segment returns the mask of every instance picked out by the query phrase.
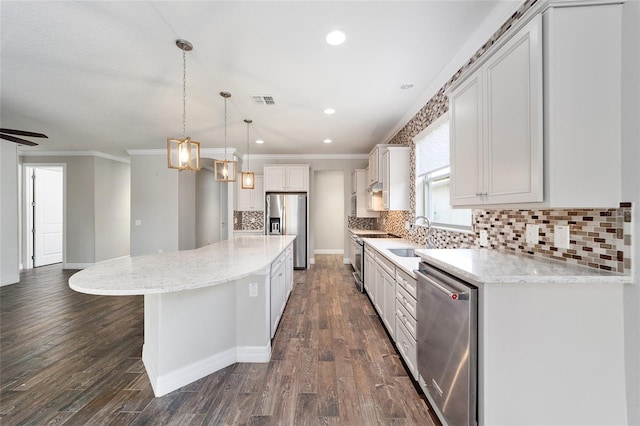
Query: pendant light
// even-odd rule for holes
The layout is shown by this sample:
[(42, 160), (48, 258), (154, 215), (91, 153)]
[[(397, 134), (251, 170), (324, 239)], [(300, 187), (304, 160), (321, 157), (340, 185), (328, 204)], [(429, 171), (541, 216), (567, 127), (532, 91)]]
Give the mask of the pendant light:
[(193, 45), (186, 40), (178, 39), (176, 42), (177, 47), (181, 49), (183, 53), (183, 96), (182, 135), (182, 139), (172, 138), (167, 138), (167, 153), (168, 167), (173, 169), (195, 171), (200, 170), (200, 142), (192, 141), (189, 137), (185, 137), (186, 119), (186, 52), (193, 50)]
[(250, 156), (249, 151), (250, 129), (250, 125), (253, 121), (249, 119), (245, 119), (244, 121), (247, 125), (247, 160), (246, 165), (247, 171), (243, 171), (241, 174), (242, 179), (241, 188), (244, 189), (254, 189), (255, 173), (252, 171), (250, 171)]
[(227, 154), (227, 101), (231, 94), (227, 92), (220, 92), (220, 96), (224, 97), (224, 160), (214, 160), (214, 174), (216, 182), (222, 182), (226, 183), (231, 182), (236, 182), (236, 161), (227, 161)]

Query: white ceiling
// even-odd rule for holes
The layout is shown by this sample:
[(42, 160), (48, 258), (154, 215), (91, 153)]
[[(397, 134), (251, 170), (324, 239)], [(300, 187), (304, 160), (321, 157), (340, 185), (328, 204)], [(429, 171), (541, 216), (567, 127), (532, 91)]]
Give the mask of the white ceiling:
[[(254, 120), (251, 139), (262, 138), (266, 144), (250, 146), (253, 154), (342, 154), (367, 153), (374, 144), (386, 142), (433, 93), (433, 85), (454, 56), (484, 23), (520, 3), (512, 1), (298, 1), (70, 2), (64, 1), (36, 2), (1, 1), (1, 67), (0, 118), (2, 127), (42, 132), (48, 135), (35, 150), (95, 150), (114, 155), (124, 155), (126, 149), (165, 148), (167, 136), (182, 137), (182, 51), (174, 45), (177, 38), (189, 40), (195, 48), (187, 54), (187, 135), (202, 143), (203, 148), (223, 147), (223, 101), (218, 92), (232, 92), (228, 107), (228, 146), (246, 151), (246, 117)], [(347, 43), (336, 48), (323, 40), (327, 32), (338, 27), (347, 33)], [(254, 94), (274, 95), (276, 106), (255, 106), (249, 97)], [(398, 88), (405, 83), (416, 84), (413, 90), (403, 92)], [(337, 109), (332, 117), (322, 113), (327, 106)], [(321, 143), (326, 137), (335, 141), (331, 144)]]

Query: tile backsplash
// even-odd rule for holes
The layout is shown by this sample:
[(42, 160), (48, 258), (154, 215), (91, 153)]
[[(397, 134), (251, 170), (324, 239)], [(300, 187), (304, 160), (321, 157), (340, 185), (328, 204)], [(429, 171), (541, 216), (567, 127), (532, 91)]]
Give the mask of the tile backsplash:
[[(432, 239), (436, 248), (468, 248), (479, 247), (479, 235), (481, 230), (488, 231), (488, 243), (490, 248), (552, 259), (615, 272), (631, 273), (632, 215), (632, 203), (621, 203), (618, 208), (598, 209), (551, 209), (491, 210), (475, 209), (472, 214), (472, 230), (468, 232), (457, 232), (436, 228), (432, 228)], [(377, 228), (417, 243), (426, 245), (427, 239), (426, 227), (417, 227), (413, 233), (404, 229), (405, 221), (413, 222), (412, 212), (398, 211), (382, 212)], [(570, 249), (562, 249), (554, 246), (554, 229), (556, 225), (570, 226)], [(539, 244), (530, 244), (526, 242), (525, 230), (528, 223), (539, 225)]]
[(234, 230), (260, 230), (264, 229), (264, 211), (234, 211)]

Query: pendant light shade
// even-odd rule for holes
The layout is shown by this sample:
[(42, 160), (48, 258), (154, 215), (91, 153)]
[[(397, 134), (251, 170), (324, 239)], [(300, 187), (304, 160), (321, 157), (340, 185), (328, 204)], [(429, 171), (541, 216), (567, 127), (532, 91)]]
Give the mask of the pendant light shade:
[(227, 101), (231, 94), (227, 92), (220, 92), (220, 96), (224, 97), (224, 160), (214, 160), (214, 176), (216, 182), (224, 182), (222, 183), (236, 182), (237, 178), (236, 177), (237, 173), (236, 168), (237, 162), (227, 160), (227, 155), (226, 151), (227, 145)]
[(175, 44), (183, 51), (183, 118), (182, 139), (167, 137), (167, 155), (168, 167), (173, 169), (195, 171), (200, 170), (200, 142), (192, 141), (190, 137), (185, 137), (186, 119), (186, 52), (193, 49), (192, 45), (189, 41), (178, 39)]
[(244, 121), (247, 125), (247, 160), (246, 165), (247, 171), (243, 171), (241, 174), (241, 180), (242, 178), (241, 187), (243, 189), (254, 189), (255, 181), (255, 175), (253, 171), (250, 171), (250, 166), (249, 143), (249, 139), (250, 125), (253, 121), (249, 119), (245, 119)]

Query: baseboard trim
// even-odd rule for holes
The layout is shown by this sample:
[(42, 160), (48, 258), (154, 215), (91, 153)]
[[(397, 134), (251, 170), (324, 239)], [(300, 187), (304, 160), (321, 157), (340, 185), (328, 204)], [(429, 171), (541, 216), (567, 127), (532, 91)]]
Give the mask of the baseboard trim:
[(334, 254), (338, 254), (343, 255), (344, 253), (344, 249), (315, 249), (314, 252), (314, 254), (327, 254), (331, 255)]
[(160, 397), (209, 375), (226, 367), (237, 362), (255, 362), (262, 363), (269, 362), (271, 353), (271, 346), (269, 342), (266, 346), (258, 347), (249, 346), (245, 347), (235, 347), (218, 353), (201, 360), (182, 367), (160, 376), (155, 368), (157, 364), (143, 344), (142, 356), (142, 360), (156, 397)]

